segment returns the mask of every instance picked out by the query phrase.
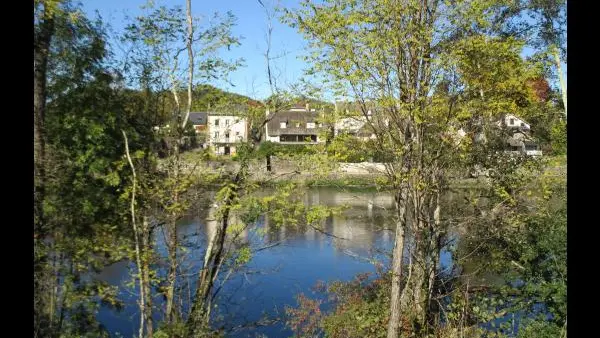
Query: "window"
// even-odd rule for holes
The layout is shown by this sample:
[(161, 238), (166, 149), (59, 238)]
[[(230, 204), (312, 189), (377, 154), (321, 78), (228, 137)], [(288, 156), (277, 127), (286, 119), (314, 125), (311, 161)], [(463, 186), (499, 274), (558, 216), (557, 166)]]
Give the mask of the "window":
[(287, 122), (281, 122), (280, 124), (280, 128), (283, 129), (285, 129), (287, 126)]
[(219, 119), (215, 119), (215, 123), (214, 121), (215, 125), (215, 126), (219, 126)]
[(512, 125), (510, 126), (514, 125), (514, 118), (510, 118), (509, 121), (509, 125)]
[(215, 132), (214, 135), (214, 139), (218, 139), (219, 137), (219, 132)]
[(236, 131), (236, 136), (239, 136), (240, 132), (238, 131)]
[(315, 123), (313, 122), (309, 122), (308, 124), (307, 122), (306, 128), (311, 129), (315, 128)]
[(229, 126), (229, 119), (226, 119), (225, 122), (225, 126)]
[(522, 121), (520, 125), (522, 126), (520, 127), (525, 127), (525, 125)]
[(229, 133), (227, 133), (229, 132), (225, 133), (225, 139), (228, 140), (229, 138)]

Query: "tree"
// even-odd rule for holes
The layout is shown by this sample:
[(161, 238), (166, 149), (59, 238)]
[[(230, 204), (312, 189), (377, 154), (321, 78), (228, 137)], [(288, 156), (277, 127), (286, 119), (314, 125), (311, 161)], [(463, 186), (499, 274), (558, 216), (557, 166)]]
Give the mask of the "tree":
[[(453, 298), (465, 298), (459, 294), (468, 294), (469, 324), (488, 323), (506, 318), (507, 314), (513, 314), (516, 318), (516, 325), (506, 321), (494, 325), (490, 330), (502, 330), (508, 334), (516, 334), (515, 325), (519, 327), (518, 336), (566, 336), (567, 321), (566, 294), (567, 278), (566, 223), (566, 187), (564, 178), (548, 170), (541, 173), (537, 171), (511, 173), (512, 180), (497, 180), (500, 186), (513, 187), (509, 196), (485, 190), (486, 202), (494, 206), (496, 212), (485, 217), (471, 217), (465, 224), (465, 233), (454, 253), (458, 257), (472, 256), (468, 261), (457, 261), (464, 275), (471, 275), (458, 283)], [(479, 277), (484, 273), (497, 275), (500, 281), (495, 283)]]
[[(210, 238), (204, 257), (203, 267), (199, 276), (193, 303), (186, 325), (186, 337), (200, 337), (204, 328), (209, 326), (212, 305), (222, 286), (235, 270), (245, 265), (251, 258), (253, 253), (270, 247), (270, 245), (254, 249), (249, 243), (240, 243), (236, 241), (241, 233), (257, 227), (260, 216), (269, 217), (270, 225), (277, 227), (284, 225), (294, 226), (302, 224), (321, 231), (323, 220), (329, 215), (330, 209), (322, 206), (306, 207), (299, 198), (299, 193), (295, 192), (296, 184), (292, 183), (278, 187), (275, 192), (266, 196), (257, 196), (256, 192), (260, 187), (251, 180), (249, 169), (250, 165), (254, 160), (266, 157), (268, 166), (270, 156), (273, 152), (270, 145), (262, 146), (264, 127), (278, 113), (289, 109), (293, 95), (277, 86), (272, 70), (271, 41), (273, 12), (260, 0), (259, 5), (265, 10), (267, 21), (267, 30), (265, 59), (267, 77), (271, 93), (269, 99), (254, 102), (248, 106), (243, 115), (248, 121), (249, 136), (247, 142), (238, 145), (237, 161), (240, 167), (228, 177), (223, 177), (222, 187), (217, 194), (215, 216), (217, 228)], [(219, 275), (226, 265), (230, 267), (217, 288)], [(314, 154), (313, 161), (320, 155)], [(260, 234), (265, 234), (259, 230), (255, 230)], [(234, 239), (228, 241), (228, 235)]]
[(525, 40), (529, 46), (534, 50), (535, 54), (554, 67), (554, 79), (558, 78), (565, 118), (567, 114), (567, 94), (566, 81), (562, 65), (567, 63), (566, 37), (567, 29), (566, 25), (567, 15), (565, 0), (526, 0), (512, 3), (501, 10), (494, 21), (495, 32), (504, 36), (517, 36)]
[[(531, 71), (519, 56), (522, 42), (515, 39), (490, 36), (486, 34), (498, 9), (497, 3), (485, 1), (457, 1), (450, 4), (439, 1), (349, 1), (324, 1), (321, 5), (305, 1), (299, 10), (288, 13), (288, 22), (304, 34), (314, 51), (310, 56), (315, 73), (324, 74), (337, 88), (336, 94), (356, 100), (375, 137), (375, 143), (378, 150), (393, 157), (386, 165), (386, 185), (394, 190), (396, 205), (396, 233), (391, 271), (391, 298), (388, 337), (397, 337), (401, 332), (401, 317), (409, 317), (412, 331), (422, 335), (428, 331), (432, 296), (439, 256), (448, 223), (443, 217), (440, 200), (449, 188), (448, 180), (452, 172), (480, 162), (491, 153), (498, 153), (503, 144), (503, 137), (493, 123), (506, 111), (516, 113), (521, 109), (518, 102), (531, 99), (524, 84)], [(407, 272), (403, 275), (403, 260), (405, 249), (409, 252)], [(461, 128), (472, 137), (460, 137), (457, 132)], [(368, 117), (372, 106), (377, 119)]]
[(82, 279), (82, 276), (124, 258), (127, 243), (126, 231), (120, 226), (118, 169), (113, 164), (122, 154), (114, 147), (119, 128), (130, 128), (128, 116), (123, 113), (123, 102), (113, 86), (116, 82), (115, 74), (105, 63), (108, 52), (105, 47), (103, 26), (100, 20), (93, 21), (85, 17), (79, 7), (68, 1), (36, 1), (34, 5), (35, 54), (34, 71), (34, 122), (36, 150), (34, 155), (36, 183), (34, 208), (36, 213), (34, 228), (34, 301), (34, 336), (83, 335), (102, 335), (102, 330), (92, 315), (102, 301), (118, 307), (115, 289), (97, 280)]
[[(169, 215), (157, 217), (165, 220), (167, 231), (167, 246), (169, 254), (169, 269), (165, 291), (166, 299), (165, 320), (168, 325), (180, 320), (175, 311), (175, 290), (179, 261), (178, 255), (179, 243), (177, 232), (177, 222), (187, 210), (190, 203), (186, 195), (192, 184), (191, 175), (183, 173), (183, 163), (180, 157), (188, 125), (189, 114), (192, 108), (195, 78), (207, 80), (217, 78), (238, 66), (241, 61), (227, 62), (214, 56), (219, 49), (239, 45), (239, 39), (231, 35), (231, 29), (235, 22), (233, 15), (229, 13), (214, 24), (202, 29), (197, 26), (192, 15), (191, 2), (187, 0), (185, 13), (181, 7), (168, 8), (164, 6), (155, 8), (151, 3), (147, 7), (151, 12), (146, 16), (140, 16), (128, 25), (122, 41), (130, 44), (130, 50), (136, 51), (126, 63), (128, 71), (133, 77), (148, 93), (154, 90), (160, 94), (166, 88), (171, 94), (170, 104), (167, 110), (166, 120), (171, 127), (163, 132), (163, 136), (168, 146), (169, 155), (166, 159), (166, 178), (152, 184), (160, 186), (153, 194), (161, 212)], [(180, 57), (182, 52), (187, 52), (187, 65), (180, 65)], [(182, 85), (185, 85), (185, 94), (182, 95)], [(159, 178), (148, 176), (152, 181)]]

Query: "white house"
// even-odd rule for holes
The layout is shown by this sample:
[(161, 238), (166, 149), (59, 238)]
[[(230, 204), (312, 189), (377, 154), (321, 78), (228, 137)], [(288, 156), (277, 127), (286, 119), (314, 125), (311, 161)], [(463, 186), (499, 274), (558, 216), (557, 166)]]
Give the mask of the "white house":
[(238, 143), (247, 141), (248, 134), (247, 125), (247, 120), (241, 117), (232, 115), (222, 115), (213, 113), (209, 113), (208, 118), (208, 145), (213, 148), (217, 155), (234, 155), (237, 151), (237, 145)]
[[(511, 135), (506, 138), (506, 147), (504, 151), (508, 153), (523, 153), (532, 156), (542, 156), (542, 153), (534, 139), (531, 135), (531, 125), (522, 119), (512, 114), (506, 114), (499, 119), (496, 123), (497, 126), (506, 130)], [(458, 131), (448, 133), (453, 136), (454, 140), (458, 143), (461, 139), (467, 135), (465, 131), (461, 127)], [(485, 133), (479, 132), (473, 136), (475, 142), (486, 142)]]
[(497, 123), (498, 126), (502, 127), (523, 129), (526, 130), (530, 130), (530, 124), (519, 118), (514, 115), (510, 114), (506, 114)]

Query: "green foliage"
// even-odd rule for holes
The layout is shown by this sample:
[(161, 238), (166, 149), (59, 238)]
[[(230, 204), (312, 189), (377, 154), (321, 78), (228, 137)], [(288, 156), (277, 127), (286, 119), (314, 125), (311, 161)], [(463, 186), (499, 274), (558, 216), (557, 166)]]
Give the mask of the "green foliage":
[[(494, 221), (502, 224), (475, 223), (459, 241), (455, 262), (466, 271), (465, 276), (455, 280), (451, 279), (444, 282), (446, 287), (456, 282), (458, 287), (450, 290), (449, 297), (445, 297), (437, 313), (444, 320), (433, 323), (431, 334), (436, 337), (454, 337), (460, 333), (466, 337), (494, 336), (494, 328), (490, 333), (477, 325), (500, 320), (510, 313), (522, 313), (522, 317), (518, 319), (519, 337), (555, 337), (566, 332), (566, 260), (566, 211), (564, 181), (550, 177), (545, 177), (535, 183), (552, 195), (545, 198), (519, 196), (515, 207)], [(370, 281), (366, 275), (360, 275), (350, 282), (335, 282), (317, 289), (326, 291), (327, 299), (335, 306), (329, 313), (320, 312), (321, 302), (298, 296), (298, 307), (286, 310), (288, 317), (287, 324), (300, 338), (322, 334), (327, 337), (369, 337), (386, 336), (384, 328), (388, 320), (390, 283), (389, 273)], [(495, 283), (479, 277), (483, 272), (495, 274), (499, 280)], [(510, 320), (498, 326), (512, 333)], [(477, 269), (474, 278), (471, 272), (474, 265)], [(545, 311), (539, 312), (539, 304), (543, 304)], [(520, 208), (521, 203), (528, 203), (528, 208)], [(404, 323), (406, 331), (410, 331), (409, 323)], [(495, 336), (504, 336), (498, 332)]]
[(283, 144), (266, 141), (261, 143), (256, 155), (257, 157), (272, 156), (279, 156), (283, 157), (288, 156), (298, 156), (302, 155), (315, 154), (316, 149), (313, 145), (291, 144)]
[(330, 156), (341, 162), (351, 162), (349, 163), (365, 162), (372, 159), (372, 148), (367, 146), (367, 143), (360, 140), (350, 135), (340, 134), (332, 140), (327, 149)]
[(368, 280), (369, 274), (359, 274), (351, 282), (333, 282), (328, 285), (321, 284), (316, 290), (324, 291), (327, 295), (329, 300), (333, 302), (335, 308), (329, 313), (321, 313), (320, 306), (322, 301), (310, 299), (301, 294), (297, 296), (298, 308), (286, 308), (287, 324), (295, 333), (297, 337), (312, 337), (319, 333), (327, 337), (337, 338), (346, 337), (386, 337), (386, 332), (381, 327), (385, 327), (389, 314), (389, 278), (384, 276), (373, 280)]
[(562, 337), (566, 336), (566, 330), (562, 327), (550, 322), (541, 320), (537, 321), (533, 321), (527, 324), (522, 326), (517, 336), (519, 338), (547, 338)]
[(249, 102), (252, 102), (250, 98), (239, 94), (228, 92), (208, 84), (200, 84), (194, 88), (194, 93), (193, 95), (194, 99), (192, 103), (192, 111), (218, 111), (232, 105), (245, 105)]
[(559, 155), (566, 155), (567, 151), (567, 126), (566, 122), (560, 121), (553, 125), (550, 131), (551, 143), (552, 150), (554, 154)]
[[(555, 332), (566, 324), (567, 312), (567, 273), (567, 261), (566, 240), (567, 232), (566, 199), (563, 180), (544, 175), (536, 184), (540, 192), (539, 196), (519, 197), (516, 210), (504, 212), (502, 217), (494, 220), (487, 226), (480, 224), (474, 228), (469, 228), (471, 232), (463, 240), (461, 253), (476, 251), (477, 257), (477, 265), (481, 270), (497, 274), (505, 282), (493, 285), (470, 301), (474, 310), (476, 305), (481, 311), (477, 315), (480, 320), (485, 321), (506, 313), (515, 313), (521, 311), (532, 318), (522, 320), (520, 325), (523, 329), (522, 335), (529, 336), (539, 328), (541, 332)], [(537, 310), (541, 303), (542, 311)]]
[[(155, 331), (153, 335), (154, 338), (178, 338), (185, 337), (185, 322), (177, 321), (171, 324), (161, 324), (158, 330)], [(205, 338), (223, 338), (224, 336), (221, 332), (213, 330), (209, 328), (202, 328), (199, 332), (199, 336)]]

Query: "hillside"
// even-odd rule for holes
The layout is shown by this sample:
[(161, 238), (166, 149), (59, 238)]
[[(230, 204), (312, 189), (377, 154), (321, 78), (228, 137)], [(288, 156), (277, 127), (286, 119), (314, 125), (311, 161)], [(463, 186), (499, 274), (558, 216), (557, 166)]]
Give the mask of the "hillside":
[(192, 111), (207, 111), (216, 109), (233, 104), (257, 104), (258, 102), (246, 96), (234, 93), (232, 93), (210, 85), (203, 84), (198, 86), (194, 89), (194, 93), (192, 105)]

